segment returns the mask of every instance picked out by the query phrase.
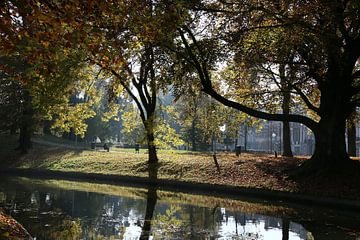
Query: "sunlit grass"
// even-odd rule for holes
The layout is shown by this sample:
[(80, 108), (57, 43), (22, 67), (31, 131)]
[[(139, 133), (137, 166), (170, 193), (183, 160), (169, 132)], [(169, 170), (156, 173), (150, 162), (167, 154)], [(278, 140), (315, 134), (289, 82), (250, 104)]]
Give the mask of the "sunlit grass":
[[(281, 160), (281, 158), (274, 159), (274, 157), (266, 154), (257, 154), (243, 153), (240, 157), (236, 157), (234, 153), (218, 153), (217, 158), (222, 172), (218, 173), (211, 152), (196, 152), (173, 150), (159, 150), (158, 155), (159, 159), (158, 178), (190, 182), (217, 184), (247, 187), (283, 190), (296, 191), (296, 186), (290, 181), (278, 177), (267, 171), (266, 167)], [(148, 177), (148, 155), (146, 149), (141, 149), (139, 153), (135, 153), (135, 149), (123, 148), (111, 148), (109, 152), (102, 150), (79, 149), (67, 148), (62, 145), (56, 145), (52, 140), (51, 145), (34, 144), (34, 148), (27, 155), (14, 157), (12, 161), (3, 161), (2, 167), (28, 168), (54, 170), (69, 172), (75, 172), (105, 174), (144, 177)], [(12, 154), (12, 152), (6, 154)]]

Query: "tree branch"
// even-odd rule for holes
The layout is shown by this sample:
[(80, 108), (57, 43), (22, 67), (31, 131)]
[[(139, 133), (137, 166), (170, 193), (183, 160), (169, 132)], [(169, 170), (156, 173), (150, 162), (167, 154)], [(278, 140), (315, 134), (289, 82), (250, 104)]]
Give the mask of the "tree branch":
[[(202, 91), (211, 96), (218, 101), (226, 106), (231, 107), (247, 114), (251, 116), (259, 118), (273, 121), (294, 122), (302, 123), (309, 128), (314, 131), (316, 128), (316, 122), (309, 118), (305, 116), (293, 114), (286, 115), (282, 114), (272, 114), (250, 108), (246, 106), (228, 99), (224, 97), (214, 90), (209, 73), (208, 72), (205, 63), (201, 64), (193, 52), (186, 39), (183, 32), (179, 30), (181, 38), (190, 57), (192, 61), (195, 65), (202, 85), (203, 87)], [(196, 39), (190, 34), (192, 41), (196, 41)], [(191, 32), (188, 28), (188, 33)]]
[(292, 86), (292, 87), (301, 98), (309, 109), (313, 111), (318, 114), (319, 114), (319, 108), (317, 107), (313, 104), (311, 102), (307, 96), (297, 87), (296, 86)]

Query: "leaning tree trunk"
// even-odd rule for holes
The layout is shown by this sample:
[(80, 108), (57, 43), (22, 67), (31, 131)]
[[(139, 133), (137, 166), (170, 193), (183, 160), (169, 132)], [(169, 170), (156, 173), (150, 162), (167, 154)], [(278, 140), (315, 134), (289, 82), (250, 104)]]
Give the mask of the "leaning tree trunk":
[(355, 124), (348, 124), (347, 131), (347, 136), (348, 148), (348, 152), (349, 156), (355, 157), (356, 155), (356, 128)]
[(158, 162), (157, 151), (155, 143), (154, 128), (154, 122), (153, 117), (149, 117), (146, 121), (145, 126), (146, 133), (148, 146), (148, 164), (149, 178), (156, 179), (157, 179), (157, 167)]

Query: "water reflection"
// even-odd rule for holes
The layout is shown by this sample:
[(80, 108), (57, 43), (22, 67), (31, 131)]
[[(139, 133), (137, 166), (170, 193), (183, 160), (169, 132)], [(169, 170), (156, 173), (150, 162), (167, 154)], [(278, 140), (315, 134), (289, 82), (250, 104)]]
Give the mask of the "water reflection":
[(61, 181), (37, 181), (26, 179), (7, 179), (0, 182), (0, 206), (21, 223), (37, 239), (284, 239), (355, 239), (359, 232), (360, 220), (354, 217), (338, 216), (333, 214), (323, 215), (308, 210), (277, 207), (268, 205), (184, 194), (178, 194), (156, 190), (155, 186), (143, 189)]

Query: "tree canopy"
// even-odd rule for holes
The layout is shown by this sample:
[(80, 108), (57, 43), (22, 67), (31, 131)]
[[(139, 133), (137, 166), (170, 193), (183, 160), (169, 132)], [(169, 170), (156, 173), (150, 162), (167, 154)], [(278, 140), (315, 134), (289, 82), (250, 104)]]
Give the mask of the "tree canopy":
[[(345, 137), (346, 122), (359, 104), (359, 92), (360, 20), (360, 3), (356, 0), (307, 1), (293, 0), (259, 1), (254, 0), (229, 2), (223, 1), (100, 1), (12, 1), (1, 2), (1, 55), (14, 58), (18, 55), (26, 70), (22, 72), (12, 64), (0, 64), (3, 73), (16, 73), (13, 77), (25, 89), (35, 89), (42, 93), (31, 99), (35, 104), (42, 102), (41, 97), (56, 94), (55, 88), (67, 89), (73, 87), (76, 77), (88, 67), (95, 66), (103, 71), (111, 83), (108, 92), (110, 101), (118, 97), (121, 90), (135, 102), (146, 133), (149, 155), (149, 163), (157, 163), (156, 146), (154, 134), (156, 127), (156, 110), (159, 105), (157, 101), (160, 91), (167, 91), (170, 85), (178, 99), (185, 91), (192, 84), (223, 104), (254, 117), (268, 120), (300, 123), (308, 127), (315, 135), (317, 149), (305, 168), (317, 171), (347, 166), (351, 163), (346, 150)], [(297, 108), (291, 108), (291, 96)], [(287, 102), (280, 111), (280, 101)], [(53, 99), (61, 99), (60, 95)]]

